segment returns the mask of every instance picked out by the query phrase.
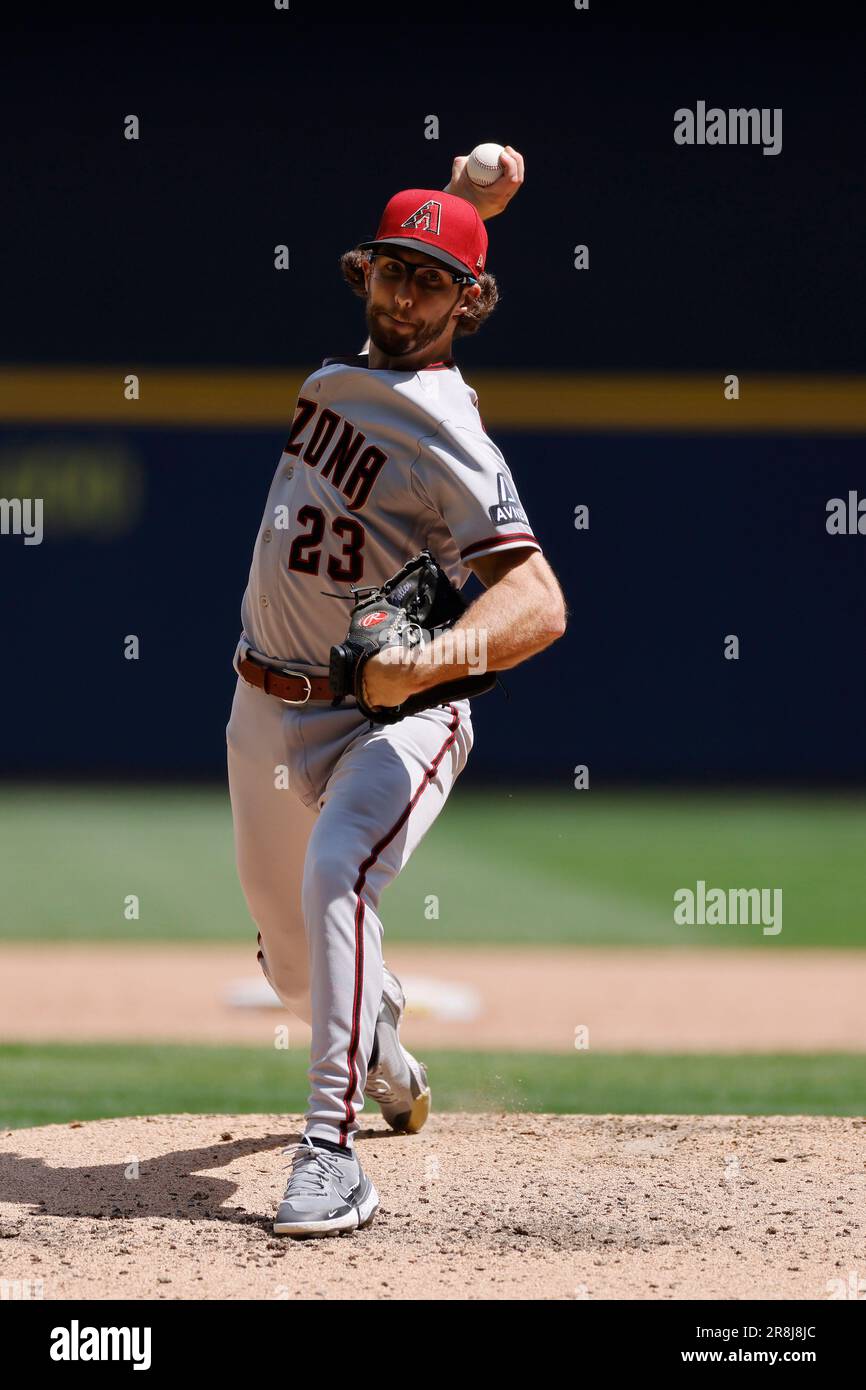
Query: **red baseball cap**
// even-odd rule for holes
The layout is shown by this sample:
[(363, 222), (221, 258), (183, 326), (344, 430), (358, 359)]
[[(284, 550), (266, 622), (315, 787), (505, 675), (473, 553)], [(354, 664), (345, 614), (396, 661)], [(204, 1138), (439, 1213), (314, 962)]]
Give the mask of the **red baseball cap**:
[(374, 239), (360, 243), (358, 249), (375, 249), (385, 244), (416, 249), (425, 246), (433, 259), (440, 261), (452, 269), (467, 274), (473, 282), (484, 269), (488, 244), (487, 232), (474, 206), (462, 198), (439, 190), (409, 189), (397, 193), (387, 202)]

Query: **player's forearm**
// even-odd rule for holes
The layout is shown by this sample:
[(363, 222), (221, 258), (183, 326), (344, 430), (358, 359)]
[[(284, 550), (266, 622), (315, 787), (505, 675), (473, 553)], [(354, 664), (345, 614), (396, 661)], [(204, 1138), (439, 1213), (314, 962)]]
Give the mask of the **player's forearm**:
[(539, 580), (527, 584), (524, 577), (515, 571), (506, 575), (477, 598), (453, 627), (422, 648), (411, 667), (412, 691), (422, 690), (446, 681), (489, 670), (511, 669), (551, 645), (565, 630), (565, 608), (560, 590)]

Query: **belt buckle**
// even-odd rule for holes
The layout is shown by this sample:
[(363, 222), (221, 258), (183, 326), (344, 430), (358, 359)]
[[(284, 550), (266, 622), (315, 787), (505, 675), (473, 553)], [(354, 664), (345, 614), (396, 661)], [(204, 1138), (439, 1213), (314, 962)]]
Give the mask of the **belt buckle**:
[(309, 677), (303, 672), (291, 670), (287, 668), (280, 668), (283, 675), (299, 677), (305, 681), (307, 687), (306, 692), (303, 698), (298, 700), (290, 700), (283, 697), (279, 697), (283, 703), (292, 706), (304, 705), (310, 700), (312, 687)]

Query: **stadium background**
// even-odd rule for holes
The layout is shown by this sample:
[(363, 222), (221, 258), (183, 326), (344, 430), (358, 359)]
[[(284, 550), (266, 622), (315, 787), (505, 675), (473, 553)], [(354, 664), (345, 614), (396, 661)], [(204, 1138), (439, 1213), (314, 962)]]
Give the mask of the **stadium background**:
[[(491, 137), (515, 144), (527, 157), (527, 188), (488, 229), (503, 302), (476, 340), (458, 343), (457, 356), (571, 604), (569, 635), (476, 705), (477, 747), (450, 807), (385, 903), (386, 938), (414, 971), (442, 944), (444, 976), (461, 982), (460, 950), (484, 947), (493, 966), (518, 949), (573, 951), (549, 960), (573, 982), (574, 1007), (556, 1045), (521, 1045), (546, 998), (528, 992), (508, 1046), (425, 1044), (441, 1105), (576, 1111), (859, 1113), (866, 1034), (834, 1027), (838, 987), (864, 973), (863, 536), (827, 536), (826, 500), (866, 494), (861, 143), (850, 109), (860, 70), (854, 30), (817, 35), (790, 17), (690, 21), (686, 12), (536, 10), (533, 29), (476, 8), (472, 23), (440, 6), (436, 22), (301, 7), (256, 19), (211, 6), (108, 26), (82, 13), (4, 32), (4, 364), (0, 372), (0, 497), (44, 497), (44, 544), (0, 536), (5, 668), (2, 690), (2, 1122), (11, 1125), (153, 1111), (304, 1109), (304, 1046), (274, 1053), (270, 1013), (240, 1042), (227, 1005), (224, 1037), (138, 1034), (117, 1013), (164, 1015), (173, 957), (162, 955), (151, 1001), (119, 999), (122, 952), (237, 949), (237, 968), (255, 974), (254, 936), (234, 876), (223, 753), (241, 596), (261, 510), (302, 377), (327, 355), (361, 347), (364, 321), (336, 266), (340, 252), (373, 231), (384, 200), (400, 186), (445, 186), (452, 157)], [(623, 962), (636, 973), (681, 947), (704, 963), (693, 983), (696, 1012), (714, 997), (725, 953), (742, 961), (740, 996), (752, 1004), (711, 1037), (653, 1034), (654, 1002), (631, 1035), (610, 1024)], [(671, 894), (696, 883), (783, 888), (786, 926), (777, 938), (749, 928), (675, 928)], [(783, 149), (676, 147), (672, 112), (697, 102), (783, 109)], [(813, 982), (761, 1050), (754, 1027), (797, 965), (800, 951), (815, 958)], [(123, 401), (125, 374), (141, 376), (141, 402)], [(588, 1021), (593, 1045), (578, 1053), (572, 1029)], [(740, 661), (722, 659), (726, 633), (741, 638)], [(122, 139), (127, 113), (140, 115), (141, 140)], [(726, 374), (740, 376), (740, 401), (723, 400)], [(182, 957), (191, 992), (203, 985), (191, 955)], [(273, 247), (289, 245), (290, 270), (273, 269)], [(123, 660), (125, 635), (140, 637), (140, 660)], [(572, 789), (576, 765), (589, 766), (590, 791)], [(589, 245), (590, 270), (573, 269), (575, 245)], [(429, 893), (443, 899), (438, 921), (423, 915)], [(573, 527), (578, 504), (590, 507), (589, 530)], [(439, 140), (423, 137), (428, 114), (439, 115)], [(140, 917), (123, 916), (128, 894), (140, 898)]]

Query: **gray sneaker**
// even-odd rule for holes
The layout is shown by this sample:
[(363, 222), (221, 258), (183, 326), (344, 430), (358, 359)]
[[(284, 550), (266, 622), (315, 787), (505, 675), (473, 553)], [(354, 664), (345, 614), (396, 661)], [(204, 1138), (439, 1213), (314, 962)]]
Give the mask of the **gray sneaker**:
[(361, 1168), (360, 1161), (352, 1149), (341, 1155), (316, 1145), (305, 1135), (299, 1144), (281, 1151), (293, 1155), (292, 1173), (283, 1199), (279, 1206), (273, 1227), (274, 1233), (296, 1237), (352, 1230), (369, 1225), (379, 1204), (378, 1193)]
[(378, 1103), (384, 1116), (393, 1129), (402, 1132), (415, 1133), (421, 1129), (430, 1114), (431, 1096), (426, 1067), (402, 1046), (399, 1037), (399, 1027), (405, 1008), (405, 996), (399, 980), (386, 966), (384, 970), (383, 996), (377, 1021), (372, 1065), (368, 1066), (364, 1095)]

